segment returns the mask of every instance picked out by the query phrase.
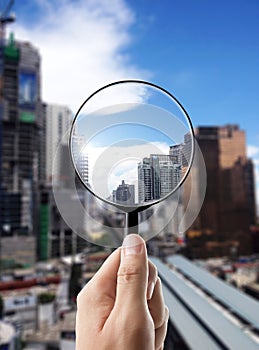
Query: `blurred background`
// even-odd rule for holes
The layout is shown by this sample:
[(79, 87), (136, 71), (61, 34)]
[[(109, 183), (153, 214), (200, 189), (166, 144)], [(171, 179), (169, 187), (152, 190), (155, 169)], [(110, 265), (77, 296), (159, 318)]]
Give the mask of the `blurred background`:
[[(68, 204), (63, 207), (74, 223), (83, 221), (73, 204), (74, 198), (69, 191), (69, 173), (65, 160), (68, 154), (67, 133), (77, 109), (88, 96), (103, 85), (122, 79), (145, 79), (162, 86), (175, 95), (188, 112), (194, 124), (196, 139), (204, 158), (207, 175), (207, 189), (201, 210), (186, 232), (179, 232), (175, 217), (169, 221), (171, 206), (164, 206), (146, 229), (160, 231), (147, 244), (151, 260), (157, 265), (170, 315), (165, 349), (259, 349), (259, 230), (258, 219), (259, 177), (259, 130), (258, 126), (259, 57), (258, 22), (259, 4), (256, 0), (198, 1), (99, 0), (11, 1), (0, 1), (0, 318), (0, 349), (52, 350), (60, 349), (65, 350), (74, 349), (74, 328), (77, 293), (92, 276), (111, 252), (110, 238), (122, 234), (114, 226), (122, 228), (125, 223), (123, 215), (106, 213), (94, 199), (86, 196), (83, 188), (78, 187), (78, 196), (88, 205), (93, 222), (84, 222), (89, 238), (89, 242), (76, 234), (60, 215), (53, 196), (53, 162), (59, 146), (62, 156), (55, 165), (59, 179), (59, 201)], [(194, 197), (199, 195), (204, 180), (197, 167), (192, 174)], [(188, 209), (190, 177), (185, 185), (178, 216)]]

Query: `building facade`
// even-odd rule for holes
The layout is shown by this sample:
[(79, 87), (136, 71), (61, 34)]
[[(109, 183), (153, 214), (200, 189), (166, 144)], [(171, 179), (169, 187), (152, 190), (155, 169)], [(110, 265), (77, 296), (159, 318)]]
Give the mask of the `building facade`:
[[(206, 166), (207, 174), (207, 189), (204, 202), (200, 214), (189, 231), (189, 245), (194, 255), (220, 255), (229, 254), (231, 250), (236, 249), (241, 254), (245, 254), (251, 252), (251, 243), (250, 226), (255, 223), (256, 217), (255, 194), (253, 164), (251, 160), (247, 158), (246, 151), (246, 147), (245, 132), (236, 125), (227, 125), (223, 127), (200, 127), (196, 129), (196, 139), (203, 154)], [(197, 170), (195, 181), (199, 187), (199, 173)], [(197, 238), (191, 239), (193, 234)]]
[[(11, 237), (15, 235), (21, 236), (26, 235), (38, 235), (39, 188), (45, 179), (45, 160), (42, 156), (45, 141), (43, 136), (44, 120), (44, 110), (41, 98), (41, 59), (38, 50), (28, 42), (21, 42), (15, 41), (12, 33), (7, 41), (2, 40), (0, 46), (0, 148), (1, 152), (0, 161), (0, 232), (2, 236)], [(35, 257), (35, 252), (31, 252), (31, 254)]]
[(138, 164), (138, 191), (139, 203), (151, 201), (153, 198), (153, 182), (152, 169), (149, 158), (144, 158), (142, 162)]
[(73, 160), (80, 177), (84, 184), (89, 185), (89, 162), (88, 155), (85, 151), (85, 148), (86, 144), (84, 136), (82, 136), (76, 133), (74, 133), (72, 137), (72, 152)]
[(124, 180), (122, 180), (122, 182), (113, 193), (113, 198), (117, 204), (118, 203), (128, 205), (134, 205), (135, 203), (135, 187), (134, 185), (126, 184)]
[(72, 112), (68, 107), (60, 105), (54, 104), (47, 104), (46, 107), (46, 176), (47, 182), (51, 182), (52, 176), (52, 170), (53, 162), (58, 146), (61, 142), (65, 143), (63, 144), (68, 143), (68, 138), (69, 130), (72, 120)]
[(179, 164), (180, 156), (173, 155), (151, 154), (149, 158), (144, 158), (143, 161), (138, 164), (138, 190), (139, 202), (147, 202), (152, 200), (156, 200), (162, 198), (171, 193), (178, 184), (180, 182), (182, 170), (182, 164)]

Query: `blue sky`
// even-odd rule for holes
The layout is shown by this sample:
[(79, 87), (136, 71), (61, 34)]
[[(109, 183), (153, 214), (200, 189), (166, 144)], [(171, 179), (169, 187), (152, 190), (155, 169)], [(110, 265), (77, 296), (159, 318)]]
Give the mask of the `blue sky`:
[(258, 93), (259, 89), (259, 2), (251, 0), (247, 1), (228, 0), (224, 1), (191, 0), (173, 1), (155, 1), (141, 0), (133, 2), (137, 15), (138, 25), (134, 27), (136, 41), (132, 46), (132, 53), (134, 60), (153, 73), (153, 80), (171, 90), (180, 100), (188, 111), (195, 124), (214, 124), (237, 123), (248, 132), (248, 142), (259, 142), (259, 127), (255, 128), (259, 113)]
[[(252, 142), (259, 141), (259, 128), (254, 127), (259, 114), (258, 92), (259, 88), (259, 2), (255, 0), (244, 1), (236, 0), (217, 1), (199, 0), (183, 0), (179, 1), (171, 0), (154, 1), (146, 0), (133, 0), (125, 2), (134, 15), (134, 22), (130, 28), (131, 42), (122, 50), (134, 64), (148, 71), (150, 75), (150, 80), (168, 89), (180, 100), (189, 113), (195, 125), (202, 124), (208, 124), (239, 123), (241, 127), (248, 131), (248, 140)], [(44, 17), (44, 13), (36, 1), (24, 2), (16, 1), (14, 9), (16, 13), (18, 22), (29, 20), (31, 25), (34, 20), (37, 24), (38, 19)]]
[[(91, 92), (105, 83), (124, 78), (140, 78), (149, 80), (164, 87), (176, 96), (187, 110), (195, 126), (202, 125), (223, 125), (227, 123), (236, 123), (246, 131), (250, 154), (259, 166), (259, 97), (259, 0), (220, 0), (216, 1), (200, 0), (160, 0), (110, 0), (77, 0), (73, 1), (59, 0), (49, 1), (35, 0), (23, 2), (17, 0), (14, 8), (17, 18), (17, 24), (12, 26), (20, 39), (32, 40), (40, 50), (43, 57), (43, 96), (46, 101), (70, 104), (72, 108), (80, 101), (87, 97), (87, 93)], [(73, 82), (73, 70), (75, 65), (80, 66), (80, 56), (84, 60), (86, 67), (83, 71), (87, 79), (85, 86), (81, 84), (82, 71)], [(62, 72), (62, 64), (59, 57), (49, 56), (56, 48), (63, 56), (68, 56), (67, 73)], [(66, 91), (63, 83), (56, 86), (54, 80), (63, 75), (68, 76), (68, 85), (73, 84), (73, 91)], [(72, 31), (77, 31), (73, 38), (69, 36)], [(88, 8), (84, 19), (84, 8)], [(56, 69), (51, 69), (56, 63)]]

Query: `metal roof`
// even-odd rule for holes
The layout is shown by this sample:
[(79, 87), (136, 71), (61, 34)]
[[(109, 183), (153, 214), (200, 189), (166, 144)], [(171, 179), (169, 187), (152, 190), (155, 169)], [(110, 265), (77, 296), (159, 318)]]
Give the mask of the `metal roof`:
[(197, 266), (182, 256), (178, 255), (167, 258), (168, 262), (173, 265), (186, 276), (199, 285), (206, 291), (232, 311), (236, 313), (240, 317), (245, 320), (255, 328), (259, 330), (259, 303), (255, 300), (232, 286), (224, 282), (210, 273), (203, 269)]
[(170, 316), (170, 321), (174, 323), (175, 327), (179, 333), (179, 334), (183, 335), (186, 343), (190, 349), (197, 350), (218, 350), (222, 348), (211, 338), (207, 332), (188, 311), (170, 291), (163, 283), (162, 285), (165, 302), (168, 307)]
[[(230, 349), (241, 350), (246, 349), (253, 350), (258, 350), (259, 344), (257, 343), (243, 331), (240, 327), (235, 324), (228, 318), (224, 314), (221, 310), (212, 305), (212, 303), (205, 296), (200, 293), (178, 273), (174, 271), (164, 264), (157, 258), (151, 258), (152, 262), (157, 266), (159, 275), (163, 284), (185, 309), (190, 314), (193, 316), (197, 323), (218, 346), (219, 349)], [(187, 343), (191, 332), (193, 332), (191, 325), (189, 333), (180, 331), (180, 333)], [(211, 349), (206, 345), (198, 347), (200, 349)], [(173, 308), (171, 308), (172, 312), (172, 320), (175, 325), (174, 314)], [(195, 349), (192, 344), (191, 348)]]

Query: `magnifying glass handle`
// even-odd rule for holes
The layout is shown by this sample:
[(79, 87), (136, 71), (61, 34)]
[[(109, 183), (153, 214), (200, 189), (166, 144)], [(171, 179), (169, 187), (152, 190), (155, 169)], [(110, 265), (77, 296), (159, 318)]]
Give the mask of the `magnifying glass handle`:
[(134, 211), (126, 213), (126, 224), (125, 235), (133, 233), (137, 234), (138, 232), (138, 212), (139, 211), (135, 210)]

